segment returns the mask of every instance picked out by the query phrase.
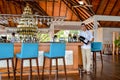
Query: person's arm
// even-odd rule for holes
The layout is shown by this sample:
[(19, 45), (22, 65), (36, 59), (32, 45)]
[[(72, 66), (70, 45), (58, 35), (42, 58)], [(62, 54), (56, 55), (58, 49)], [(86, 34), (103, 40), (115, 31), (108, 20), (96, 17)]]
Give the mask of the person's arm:
[(78, 36), (79, 36), (78, 38), (82, 46), (83, 45), (85, 44), (82, 42), (82, 40), (81, 42), (79, 38), (81, 35), (82, 37), (82, 32), (80, 31)]
[(95, 40), (94, 39), (93, 37), (92, 40), (88, 41), (91, 43)]

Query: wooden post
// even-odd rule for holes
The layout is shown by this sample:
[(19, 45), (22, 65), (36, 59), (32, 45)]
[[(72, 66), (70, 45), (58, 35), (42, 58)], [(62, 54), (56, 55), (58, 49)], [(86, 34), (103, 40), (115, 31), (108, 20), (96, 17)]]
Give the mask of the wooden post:
[(115, 43), (114, 45), (115, 37), (115, 32), (113, 32), (113, 38), (112, 36), (113, 40), (113, 43), (112, 41), (113, 46), (112, 53), (113, 57), (115, 54)]
[(50, 26), (50, 30), (49, 33), (50, 37), (50, 41), (53, 41), (54, 33), (54, 24), (53, 22)]
[[(119, 53), (119, 47), (116, 46), (116, 55), (120, 54)], [(116, 39), (119, 39), (119, 34), (120, 33), (116, 32)]]
[(119, 48), (115, 46), (115, 45), (114, 41), (119, 38), (119, 32), (113, 32), (113, 45), (112, 54), (115, 55), (115, 52), (117, 56), (119, 52)]
[(98, 27), (96, 19), (94, 17), (94, 29), (93, 27), (94, 31), (94, 41), (97, 41), (97, 33)]

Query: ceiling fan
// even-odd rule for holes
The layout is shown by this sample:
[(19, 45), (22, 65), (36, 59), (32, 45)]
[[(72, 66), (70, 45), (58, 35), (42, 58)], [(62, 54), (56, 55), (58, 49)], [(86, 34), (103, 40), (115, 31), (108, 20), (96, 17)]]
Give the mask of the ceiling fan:
[(75, 5), (72, 7), (92, 7), (94, 6), (89, 4), (84, 0), (80, 0), (82, 1), (78, 1), (79, 5)]

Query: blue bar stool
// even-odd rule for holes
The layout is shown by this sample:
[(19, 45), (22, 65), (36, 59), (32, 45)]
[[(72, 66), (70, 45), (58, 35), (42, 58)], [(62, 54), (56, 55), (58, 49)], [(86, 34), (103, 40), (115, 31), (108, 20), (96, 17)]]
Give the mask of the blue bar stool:
[(102, 42), (92, 42), (91, 45), (91, 52), (93, 52), (93, 62), (97, 63), (96, 62), (96, 52), (100, 52), (101, 60), (102, 66), (103, 64), (102, 51)]
[(20, 80), (22, 80), (23, 66), (23, 61), (28, 59), (30, 62), (30, 79), (32, 79), (32, 59), (36, 59), (37, 70), (38, 78), (39, 80), (39, 71), (38, 58), (38, 50), (39, 46), (38, 43), (22, 43), (21, 52), (17, 54), (16, 55), (15, 69), (15, 73), (16, 72), (17, 64), (18, 59), (20, 59), (21, 68), (20, 66), (21, 70), (20, 71)]
[(15, 75), (14, 66), (14, 62), (13, 57), (14, 59), (14, 45), (11, 43), (0, 43), (0, 60), (7, 60), (7, 64), (8, 74), (8, 78), (10, 78), (9, 64), (9, 60), (11, 60), (12, 64), (13, 72), (13, 76), (14, 80), (15, 80)]
[(64, 69), (66, 80), (67, 80), (66, 68), (65, 61), (65, 53), (66, 47), (65, 43), (50, 43), (50, 51), (46, 53), (44, 53), (43, 67), (42, 72), (42, 80), (44, 79), (44, 72), (45, 62), (46, 58), (50, 59), (50, 66), (49, 71), (50, 69), (49, 74), (49, 80), (51, 80), (51, 71), (52, 63), (52, 59), (56, 59), (56, 65), (57, 77), (58, 79), (58, 58), (62, 58), (63, 59)]

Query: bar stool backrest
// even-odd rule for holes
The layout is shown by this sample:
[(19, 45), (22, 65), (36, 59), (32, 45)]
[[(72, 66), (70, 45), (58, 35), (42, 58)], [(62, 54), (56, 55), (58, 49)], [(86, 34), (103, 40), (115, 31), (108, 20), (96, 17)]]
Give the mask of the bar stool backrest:
[(53, 57), (64, 57), (65, 56), (66, 44), (64, 43), (51, 43), (50, 46), (50, 56)]
[(24, 58), (31, 58), (36, 57), (34, 58), (38, 57), (38, 50), (39, 46), (38, 43), (22, 43), (21, 52), (21, 57)]
[(0, 43), (0, 59), (7, 58), (13, 58), (14, 54), (14, 47), (13, 43)]
[(102, 42), (92, 42), (91, 45), (91, 49), (92, 53), (94, 51), (101, 51), (102, 49)]

